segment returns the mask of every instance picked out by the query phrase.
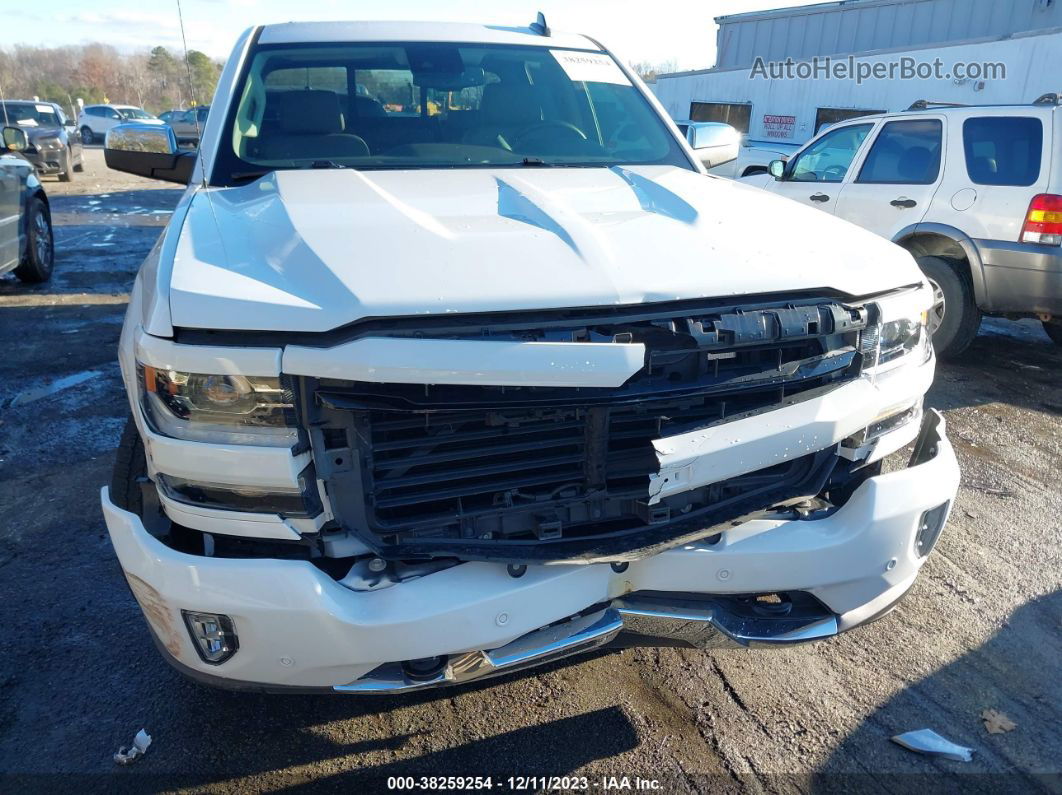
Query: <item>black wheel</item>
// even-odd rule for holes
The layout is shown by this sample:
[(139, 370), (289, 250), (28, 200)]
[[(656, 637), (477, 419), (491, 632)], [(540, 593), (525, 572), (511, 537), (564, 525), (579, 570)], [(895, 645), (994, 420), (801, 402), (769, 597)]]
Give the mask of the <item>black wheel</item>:
[(1052, 319), (1054, 320), (1044, 320), (1042, 323), (1044, 330), (1055, 344), (1062, 346), (1062, 320)]
[(29, 283), (38, 283), (47, 281), (51, 277), (54, 261), (54, 251), (51, 221), (44, 203), (38, 196), (30, 200), (26, 222), (28, 231), (26, 248), (21, 262), (14, 272), (21, 281)]
[(83, 126), (80, 131), (81, 136), (83, 144), (92, 144), (94, 139), (91, 129), (86, 126)]
[(110, 498), (118, 508), (143, 516), (143, 497), (141, 487), (141, 481), (147, 474), (146, 458), (143, 444), (132, 416), (129, 416), (123, 432), (115, 456), (110, 489)]
[(84, 164), (83, 159), (77, 163), (73, 167), (73, 171), (79, 173), (84, 172)]
[(73, 158), (71, 153), (68, 148), (66, 158), (66, 165), (65, 170), (59, 173), (58, 178), (60, 182), (68, 183), (73, 180)]
[(972, 286), (962, 272), (963, 264), (957, 261), (933, 256), (917, 257), (917, 262), (932, 287), (934, 294), (934, 303), (930, 313), (928, 324), (936, 354), (942, 358), (952, 358), (962, 353), (975, 338), (981, 321), (981, 313), (974, 300)]

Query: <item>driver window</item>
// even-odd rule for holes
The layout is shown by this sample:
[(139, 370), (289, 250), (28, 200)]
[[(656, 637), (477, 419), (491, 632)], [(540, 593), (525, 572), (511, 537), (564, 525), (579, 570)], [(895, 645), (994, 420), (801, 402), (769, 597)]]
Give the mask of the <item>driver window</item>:
[(789, 181), (838, 183), (842, 181), (857, 152), (874, 124), (849, 125), (829, 131), (800, 154), (795, 160), (788, 176)]

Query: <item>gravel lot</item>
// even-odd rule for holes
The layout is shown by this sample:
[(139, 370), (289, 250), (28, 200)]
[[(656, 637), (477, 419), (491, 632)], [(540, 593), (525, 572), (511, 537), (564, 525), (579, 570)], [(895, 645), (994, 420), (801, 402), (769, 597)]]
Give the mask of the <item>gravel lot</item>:
[[(127, 412), (114, 355), (129, 285), (181, 192), (161, 184), (107, 172), (99, 149), (89, 149), (86, 170), (70, 186), (48, 181), (59, 253), (52, 283), (32, 289), (0, 276), (0, 335), (6, 354), (0, 362), (0, 625), (0, 788), (270, 790), (324, 783), (347, 790), (376, 791), (392, 775), (586, 775), (599, 785), (607, 775), (658, 779), (662, 791), (951, 790), (1062, 791), (1062, 489), (1062, 353), (1033, 322), (988, 321), (963, 361), (941, 366), (928, 403), (944, 410), (964, 474), (952, 522), (902, 607), (876, 624), (821, 644), (776, 652), (640, 650), (604, 653), (483, 685), (395, 699), (242, 695), (206, 689), (183, 680), (158, 656), (114, 558), (98, 506), (98, 490), (109, 478), (112, 454)], [(921, 758), (888, 741), (892, 734), (926, 726), (977, 750), (971, 764)], [(144, 726), (155, 738), (148, 755), (131, 768), (116, 768), (110, 755)], [(1009, 733), (989, 734), (980, 719), (986, 709), (1000, 710), (1017, 725)], [(70, 375), (76, 383), (49, 394), (50, 386)]]

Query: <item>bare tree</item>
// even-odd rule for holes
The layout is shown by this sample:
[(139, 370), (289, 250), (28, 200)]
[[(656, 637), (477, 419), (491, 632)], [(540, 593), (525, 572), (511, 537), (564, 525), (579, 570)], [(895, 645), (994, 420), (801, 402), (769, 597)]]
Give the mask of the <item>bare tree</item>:
[(654, 63), (646, 61), (633, 62), (629, 63), (630, 68), (646, 82), (649, 83), (655, 82), (657, 76), (673, 72), (678, 71), (678, 66), (677, 61), (672, 58), (666, 61), (658, 63)]
[[(163, 46), (126, 55), (111, 46), (99, 42), (79, 46), (45, 47), (17, 45), (9, 49), (0, 48), (0, 84), (7, 99), (38, 99), (57, 103), (76, 116), (76, 99), (81, 98), (86, 104), (106, 101), (137, 105), (156, 112), (190, 105), (188, 73), (182, 60), (172, 55)], [(201, 53), (189, 52), (189, 60), (196, 97), (200, 103), (210, 102), (222, 65)]]

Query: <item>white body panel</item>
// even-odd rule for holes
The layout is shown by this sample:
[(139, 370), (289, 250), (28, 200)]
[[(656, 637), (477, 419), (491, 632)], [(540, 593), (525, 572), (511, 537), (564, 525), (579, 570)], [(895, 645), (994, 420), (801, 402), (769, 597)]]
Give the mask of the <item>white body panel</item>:
[(487, 384), (500, 386), (619, 387), (645, 365), (644, 344), (616, 344), (545, 342), (500, 342), (472, 340), (399, 339), (368, 337), (332, 348), (286, 347), (283, 357), (283, 371), (289, 374), (386, 383), (443, 384)]
[[(671, 166), (624, 169), (485, 169), (359, 173), (353, 170), (281, 171), (243, 187), (199, 191), (191, 200), (174, 256), (169, 302), (172, 325), (191, 328), (326, 331), (369, 317), (595, 306), (829, 288), (854, 296), (875, 294), (922, 278), (908, 255), (853, 226), (830, 221), (737, 184)], [(803, 242), (797, 250), (783, 242), (798, 236)], [(816, 235), (806, 235), (810, 223), (816, 224)], [(772, 234), (760, 233), (766, 222)]]
[(892, 374), (874, 379), (867, 377), (833, 390), (818, 400), (802, 402), (763, 414), (680, 435), (658, 439), (654, 443), (660, 463), (659, 472), (650, 477), (650, 504), (655, 504), (665, 497), (763, 468), (785, 460), (828, 448), (873, 423), (884, 408), (910, 401), (912, 394), (923, 394), (931, 385), (934, 372), (932, 365), (925, 365), (910, 373)]

